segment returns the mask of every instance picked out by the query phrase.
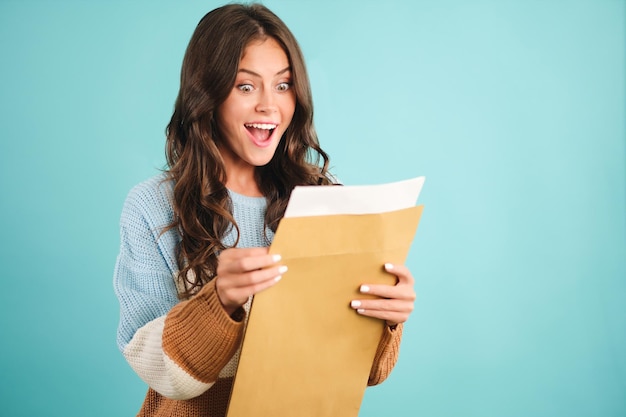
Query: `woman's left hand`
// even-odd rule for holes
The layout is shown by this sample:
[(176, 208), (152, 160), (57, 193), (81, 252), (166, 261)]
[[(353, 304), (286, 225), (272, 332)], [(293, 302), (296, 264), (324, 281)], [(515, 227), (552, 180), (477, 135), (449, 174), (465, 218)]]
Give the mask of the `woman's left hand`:
[(380, 298), (355, 300), (351, 301), (351, 307), (356, 310), (358, 314), (376, 318), (386, 321), (387, 325), (392, 326), (406, 322), (414, 308), (414, 303), (416, 296), (413, 286), (414, 280), (411, 273), (405, 265), (399, 265), (385, 264), (384, 267), (387, 272), (394, 275), (398, 278), (396, 285), (385, 285), (363, 284), (360, 288), (360, 292), (366, 294), (374, 295)]

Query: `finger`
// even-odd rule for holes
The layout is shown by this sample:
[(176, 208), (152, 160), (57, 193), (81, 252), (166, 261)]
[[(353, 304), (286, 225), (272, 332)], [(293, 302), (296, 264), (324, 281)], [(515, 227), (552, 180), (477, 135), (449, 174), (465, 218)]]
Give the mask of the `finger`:
[(277, 283), (282, 279), (282, 275), (271, 275), (273, 276), (260, 278), (256, 277), (246, 282), (245, 285), (236, 285), (222, 286), (222, 291), (226, 294), (225, 298), (235, 300), (246, 300), (251, 296), (268, 288), (271, 287)]
[(398, 284), (405, 284), (414, 285), (414, 279), (409, 269), (404, 265), (398, 265), (390, 263), (385, 263), (384, 266), (385, 271), (391, 274), (396, 276), (398, 279)]
[(364, 294), (368, 294), (388, 299), (397, 299), (414, 301), (417, 297), (412, 285), (402, 284), (397, 284), (393, 286), (387, 285), (364, 284), (360, 287), (359, 291)]
[(269, 267), (275, 264), (281, 260), (281, 256), (277, 254), (266, 254), (261, 254), (245, 256), (233, 258), (219, 259), (218, 269), (218, 273), (240, 273), (257, 270)]
[(247, 288), (250, 292), (250, 295), (255, 295), (275, 285), (282, 279), (282, 275), (278, 275), (274, 277), (257, 283)]
[(216, 280), (216, 289), (219, 297), (223, 305), (228, 308), (240, 306), (246, 302), (249, 297), (274, 285), (282, 278), (282, 274), (287, 271), (287, 266), (280, 266), (271, 270), (265, 270), (255, 271), (249, 274), (228, 276), (217, 276)]
[(390, 263), (386, 263), (383, 268), (391, 274), (396, 275), (397, 281), (395, 285), (368, 284), (364, 284), (359, 288), (360, 292), (374, 295), (385, 298), (393, 298), (415, 300), (416, 296), (413, 288), (414, 284), (414, 279), (409, 269), (403, 265), (395, 265)]
[(363, 309), (358, 309), (356, 312), (360, 315), (374, 318), (386, 321), (387, 323), (391, 323), (395, 324), (407, 322), (409, 315), (405, 313), (390, 311), (369, 310)]
[(289, 269), (284, 265), (263, 269), (259, 269), (243, 273), (230, 275), (221, 275), (223, 288), (255, 288), (260, 285), (264, 285), (265, 282), (272, 280), (276, 281), (280, 280), (282, 276)]
[(272, 268), (256, 270), (251, 272), (249, 272), (244, 275), (245, 279), (241, 280), (242, 286), (246, 286), (255, 289), (263, 287), (268, 281), (276, 282), (280, 280), (282, 276), (288, 269), (286, 265), (281, 265)]
[(361, 310), (387, 312), (395, 312), (409, 315), (414, 310), (414, 303), (410, 301), (402, 300), (370, 299), (372, 300), (353, 300), (350, 305), (354, 309), (358, 311)]
[(260, 270), (274, 265), (281, 260), (281, 256), (277, 254), (264, 254), (266, 255), (251, 256), (243, 258), (235, 262), (235, 266), (239, 268), (239, 270), (244, 271), (249, 271)]

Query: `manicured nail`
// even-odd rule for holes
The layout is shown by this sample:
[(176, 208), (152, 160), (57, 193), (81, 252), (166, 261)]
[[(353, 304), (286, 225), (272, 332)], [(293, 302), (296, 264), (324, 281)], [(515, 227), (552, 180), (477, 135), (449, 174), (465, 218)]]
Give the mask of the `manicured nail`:
[(393, 264), (389, 263), (385, 263), (384, 266), (385, 270), (389, 271), (393, 269)]
[(352, 302), (351, 300), (351, 307), (356, 308), (361, 306), (361, 302), (357, 300), (353, 300)]
[(368, 293), (370, 290), (369, 286), (365, 285), (361, 285), (360, 290), (361, 293)]
[(281, 280), (282, 279), (282, 275), (280, 275), (276, 277), (273, 279), (277, 282)]
[(281, 274), (281, 275), (285, 273), (286, 271), (287, 273), (288, 267), (284, 265), (281, 265), (278, 269), (279, 274)]
[(272, 257), (272, 259), (274, 262), (278, 262), (282, 259), (281, 255), (277, 254), (275, 254)]
[(365, 309), (360, 308), (360, 309), (355, 310), (357, 311), (357, 313), (362, 314), (365, 312)]

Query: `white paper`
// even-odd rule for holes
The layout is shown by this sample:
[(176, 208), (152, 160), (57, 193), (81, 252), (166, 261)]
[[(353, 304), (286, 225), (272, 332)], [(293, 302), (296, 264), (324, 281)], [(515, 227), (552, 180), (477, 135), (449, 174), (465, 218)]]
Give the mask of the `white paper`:
[(411, 179), (390, 183), (377, 185), (335, 186), (296, 186), (292, 193), (284, 217), (298, 217), (345, 214), (368, 214), (381, 213), (399, 210), (415, 206), (426, 177), (421, 176)]

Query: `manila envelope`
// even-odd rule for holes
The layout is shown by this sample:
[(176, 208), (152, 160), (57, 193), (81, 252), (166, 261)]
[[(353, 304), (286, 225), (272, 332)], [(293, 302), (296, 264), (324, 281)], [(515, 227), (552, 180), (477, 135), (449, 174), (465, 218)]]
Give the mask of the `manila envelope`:
[(358, 315), (350, 306), (350, 300), (368, 298), (357, 290), (364, 283), (395, 285), (396, 278), (382, 269), (385, 262), (404, 264), (418, 225), (423, 205), (390, 212), (358, 215), (332, 215), (282, 218), (269, 251), (280, 254), (288, 270), (277, 285), (255, 296), (250, 313), (229, 405), (227, 417), (357, 417), (377, 347), (384, 330), (384, 321)]

